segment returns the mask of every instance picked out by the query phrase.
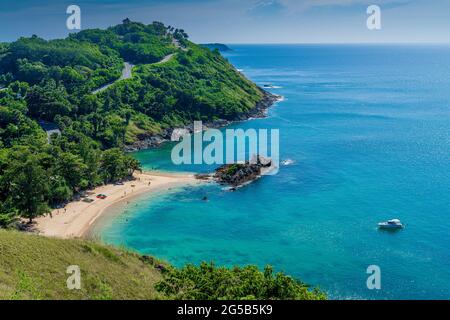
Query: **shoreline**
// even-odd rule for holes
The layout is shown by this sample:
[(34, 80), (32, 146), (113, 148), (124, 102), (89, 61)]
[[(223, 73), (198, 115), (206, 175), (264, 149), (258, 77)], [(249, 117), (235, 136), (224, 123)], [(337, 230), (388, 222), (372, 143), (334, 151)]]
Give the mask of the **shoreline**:
[[(185, 185), (190, 185), (203, 183), (192, 174), (153, 172), (144, 172), (134, 174), (134, 180), (127, 181), (122, 184), (110, 184), (98, 187), (92, 190), (86, 192), (87, 198), (95, 200), (91, 203), (83, 201), (83, 199), (75, 200), (69, 203), (63, 208), (53, 210), (51, 214), (35, 219), (35, 224), (33, 231), (40, 235), (65, 239), (76, 238), (85, 238), (95, 223), (105, 212), (109, 208), (121, 202), (128, 200), (132, 200), (137, 197), (146, 193), (150, 193), (167, 190), (174, 187)], [(107, 195), (107, 199), (99, 199), (95, 197), (99, 194), (103, 194)]]
[[(103, 215), (107, 209), (119, 203), (129, 200), (130, 201), (139, 196), (146, 193), (168, 190), (174, 187), (185, 185), (201, 184), (206, 182), (196, 179), (195, 174), (177, 173), (170, 173), (158, 171), (147, 172), (134, 173), (134, 180), (124, 182), (123, 184), (110, 184), (98, 187), (92, 190), (86, 192), (87, 198), (94, 200), (92, 203), (85, 202), (81, 199), (75, 200), (67, 204), (64, 208), (56, 209), (46, 216), (35, 219), (35, 225), (32, 232), (45, 236), (61, 238), (65, 239), (74, 238), (85, 238), (91, 236), (91, 231), (97, 222)], [(255, 108), (239, 118), (232, 121), (221, 120), (206, 124), (205, 128), (218, 128), (225, 127), (235, 122), (240, 122), (258, 118), (263, 118), (267, 116), (266, 112), (272, 105), (279, 101), (282, 101), (282, 97), (261, 89), (264, 95), (262, 100), (255, 107)], [(169, 140), (165, 137), (158, 136), (154, 136), (149, 140), (145, 139), (138, 142), (139, 148), (129, 146), (124, 150), (130, 152), (156, 147)], [(95, 196), (99, 194), (105, 194), (109, 197), (105, 199), (99, 199)], [(186, 127), (191, 132), (192, 128)]]
[[(232, 120), (228, 120), (220, 119), (203, 123), (204, 130), (211, 129), (218, 129), (226, 127), (234, 123), (248, 121), (248, 120), (266, 118), (268, 109), (276, 103), (284, 100), (284, 97), (276, 94), (271, 93), (262, 88), (260, 88), (263, 94), (263, 98), (256, 104), (254, 108), (238, 116)], [(124, 147), (125, 152), (136, 152), (161, 146), (165, 142), (171, 141), (171, 137), (174, 130), (179, 129), (187, 130), (190, 134), (194, 132), (193, 123), (180, 128), (173, 128), (165, 129), (162, 133), (153, 135), (146, 136), (130, 145)]]

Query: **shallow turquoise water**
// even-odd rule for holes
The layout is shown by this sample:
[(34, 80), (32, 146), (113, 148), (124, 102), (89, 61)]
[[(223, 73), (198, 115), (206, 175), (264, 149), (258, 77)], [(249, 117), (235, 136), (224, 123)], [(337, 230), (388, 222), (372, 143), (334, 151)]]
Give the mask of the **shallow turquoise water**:
[[(281, 159), (292, 159), (294, 164), (282, 167), (279, 174), (265, 177), (234, 193), (224, 192), (219, 186), (210, 185), (142, 198), (115, 218), (104, 224), (101, 235), (106, 242), (125, 245), (165, 259), (177, 265), (205, 260), (213, 260), (220, 264), (270, 264), (311, 284), (325, 289), (331, 298), (424, 299), (450, 297), (450, 46), (352, 46), (348, 45), (250, 46), (236, 45), (227, 57), (250, 78), (261, 85), (269, 83), (282, 87), (271, 91), (285, 96), (286, 100), (272, 108), (267, 119), (248, 121), (233, 126), (245, 128), (279, 128), (281, 137)], [(170, 161), (170, 144), (160, 149), (135, 153), (147, 169), (190, 171), (211, 171), (207, 166), (173, 166)], [(366, 288), (366, 267), (376, 264), (380, 266), (382, 274), (382, 289), (373, 291)], [(376, 223), (391, 218), (399, 218), (408, 225), (405, 230), (395, 233), (379, 232)], [(205, 194), (209, 202), (200, 201)]]

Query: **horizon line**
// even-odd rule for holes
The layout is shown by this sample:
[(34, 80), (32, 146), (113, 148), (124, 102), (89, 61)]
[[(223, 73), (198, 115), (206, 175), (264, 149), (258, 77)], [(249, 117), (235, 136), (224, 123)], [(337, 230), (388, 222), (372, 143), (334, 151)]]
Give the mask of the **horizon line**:
[(448, 42), (220, 42), (217, 41), (213, 42), (198, 42), (198, 44), (213, 44), (213, 43), (229, 45), (450, 45), (450, 41)]

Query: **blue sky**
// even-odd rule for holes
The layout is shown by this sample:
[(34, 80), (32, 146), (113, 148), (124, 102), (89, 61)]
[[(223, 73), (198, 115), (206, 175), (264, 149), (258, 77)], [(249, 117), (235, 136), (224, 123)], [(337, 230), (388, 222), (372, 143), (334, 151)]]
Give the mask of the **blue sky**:
[[(20, 36), (28, 36), (36, 34), (45, 38), (64, 37), (68, 32), (65, 22), (67, 18), (66, 9), (70, 4), (80, 5), (82, 13), (82, 28), (105, 27), (119, 23), (125, 17), (147, 23), (156, 20), (185, 29), (195, 42), (252, 43), (330, 43), (443, 42), (450, 43), (450, 0), (264, 0), (130, 0), (126, 1), (110, 0), (0, 0), (0, 41), (11, 41)], [(382, 30), (369, 31), (366, 26), (366, 8), (372, 4), (380, 5), (382, 12)]]

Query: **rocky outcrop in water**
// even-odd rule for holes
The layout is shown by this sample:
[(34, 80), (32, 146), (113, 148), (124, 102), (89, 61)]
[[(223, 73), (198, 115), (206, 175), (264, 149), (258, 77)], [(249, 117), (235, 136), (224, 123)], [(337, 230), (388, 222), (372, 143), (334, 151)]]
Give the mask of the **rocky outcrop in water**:
[(263, 174), (264, 170), (269, 170), (272, 165), (271, 159), (265, 158), (261, 156), (254, 156), (251, 161), (248, 161), (242, 164), (229, 164), (222, 166), (216, 170), (213, 178), (219, 183), (229, 185), (233, 187), (237, 187), (250, 182), (259, 178)]

